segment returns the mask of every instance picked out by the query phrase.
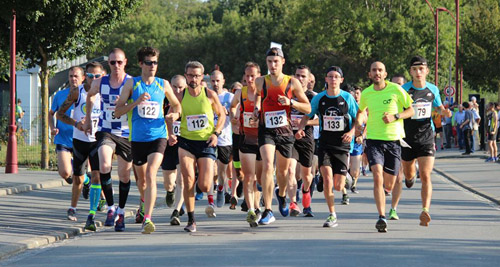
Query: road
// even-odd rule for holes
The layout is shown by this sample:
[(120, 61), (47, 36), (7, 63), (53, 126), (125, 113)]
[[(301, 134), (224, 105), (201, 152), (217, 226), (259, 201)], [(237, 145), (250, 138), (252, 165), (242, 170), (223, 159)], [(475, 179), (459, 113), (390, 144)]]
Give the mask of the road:
[[(182, 266), (303, 266), (307, 264), (314, 266), (428, 266), (497, 266), (500, 259), (500, 210), (497, 205), (463, 189), (438, 174), (433, 172), (434, 193), (431, 210), (432, 221), (429, 227), (419, 227), (420, 201), (420, 182), (411, 189), (404, 189), (402, 200), (398, 209), (400, 221), (389, 221), (388, 233), (378, 233), (374, 228), (377, 216), (373, 198), (371, 177), (361, 177), (358, 195), (351, 195), (351, 204), (347, 206), (340, 205), (340, 194), (336, 194), (336, 208), (339, 226), (331, 229), (323, 228), (322, 224), (327, 216), (327, 210), (322, 193), (315, 192), (313, 199), (314, 218), (282, 218), (274, 204), (277, 221), (273, 224), (252, 229), (245, 222), (246, 213), (229, 210), (227, 205), (216, 210), (217, 218), (208, 219), (203, 212), (207, 198), (197, 202), (196, 215), (198, 232), (191, 234), (185, 233), (182, 229), (186, 222), (186, 216), (181, 217), (181, 226), (170, 226), (168, 222), (171, 209), (160, 205), (152, 216), (158, 230), (150, 235), (141, 235), (139, 224), (133, 224), (129, 217), (126, 232), (116, 233), (110, 228), (105, 228), (95, 233), (87, 234), (40, 248), (30, 250), (1, 262), (5, 266), (87, 266), (92, 263), (101, 266), (134, 266), (157, 265)], [(48, 190), (26, 193), (26, 201), (30, 201), (30, 194), (55, 194), (68, 191), (67, 186)], [(67, 204), (67, 199), (46, 205), (61, 205), (63, 211)], [(159, 204), (164, 201), (164, 190), (159, 186)], [(131, 204), (137, 202), (137, 193), (134, 187)], [(61, 214), (50, 214), (46, 217), (61, 217)], [(85, 219), (83, 213), (79, 219)]]

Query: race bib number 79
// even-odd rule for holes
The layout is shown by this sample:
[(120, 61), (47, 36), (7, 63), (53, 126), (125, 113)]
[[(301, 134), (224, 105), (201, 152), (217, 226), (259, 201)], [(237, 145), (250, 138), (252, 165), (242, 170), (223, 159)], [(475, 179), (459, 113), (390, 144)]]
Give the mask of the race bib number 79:
[(411, 118), (412, 119), (424, 119), (429, 118), (431, 117), (431, 113), (432, 103), (430, 102), (419, 102), (415, 103), (412, 103), (412, 107), (413, 107), (415, 113), (414, 114)]
[(266, 128), (276, 128), (280, 127), (285, 126), (288, 124), (286, 112), (285, 110), (283, 110), (279, 111), (265, 112), (265, 120)]
[(150, 101), (145, 101), (138, 105), (138, 115), (143, 118), (151, 119), (155, 119), (158, 118), (160, 111), (160, 106), (158, 102)]

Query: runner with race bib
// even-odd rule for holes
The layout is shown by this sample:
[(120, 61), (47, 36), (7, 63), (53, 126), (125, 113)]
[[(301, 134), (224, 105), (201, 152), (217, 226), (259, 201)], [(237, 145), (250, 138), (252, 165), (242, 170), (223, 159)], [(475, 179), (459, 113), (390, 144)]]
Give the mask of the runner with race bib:
[(353, 96), (349, 93), (340, 89), (340, 85), (344, 81), (342, 69), (336, 66), (331, 66), (326, 71), (326, 75), (325, 80), (327, 84), (327, 89), (312, 98), (311, 104), (312, 112), (306, 116), (302, 120), (299, 130), (296, 134), (296, 138), (301, 138), (305, 136), (304, 128), (310, 118), (311, 120), (315, 114), (319, 116), (320, 133), (318, 155), (321, 174), (323, 178), (325, 199), (329, 210), (329, 215), (323, 225), (323, 227), (337, 227), (337, 218), (335, 213), (333, 188), (337, 191), (344, 189), (346, 176), (349, 164), (349, 153), (352, 151), (354, 138), (354, 130), (353, 123), (358, 109), (358, 105)]

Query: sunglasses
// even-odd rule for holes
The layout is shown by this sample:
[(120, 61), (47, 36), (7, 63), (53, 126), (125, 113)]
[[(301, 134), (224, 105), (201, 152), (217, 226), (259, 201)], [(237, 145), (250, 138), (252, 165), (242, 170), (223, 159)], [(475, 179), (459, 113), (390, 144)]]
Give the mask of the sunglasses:
[(125, 62), (123, 61), (118, 61), (112, 60), (114, 61), (110, 61), (108, 62), (112, 65), (119, 64), (117, 65), (121, 65)]
[(95, 79), (93, 78), (97, 79), (101, 77), (102, 75), (103, 74), (98, 74), (86, 73), (86, 76), (91, 79)]
[(148, 66), (157, 65), (158, 65), (158, 61), (144, 61), (143, 63)]

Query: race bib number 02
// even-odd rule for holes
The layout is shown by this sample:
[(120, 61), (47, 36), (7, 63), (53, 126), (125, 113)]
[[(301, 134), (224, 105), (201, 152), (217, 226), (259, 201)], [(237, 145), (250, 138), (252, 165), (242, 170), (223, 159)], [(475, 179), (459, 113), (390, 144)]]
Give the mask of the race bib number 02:
[(252, 118), (253, 114), (252, 112), (245, 112), (244, 111), (243, 116), (244, 127), (249, 128), (258, 128), (258, 126), (256, 125), (252, 126), (250, 123), (250, 119)]
[(432, 103), (430, 102), (418, 102), (416, 103), (412, 103), (412, 107), (413, 107), (415, 113), (414, 114), (411, 118), (412, 119), (423, 119), (430, 118), (431, 116)]
[(150, 119), (154, 119), (158, 118), (160, 111), (160, 106), (158, 102), (150, 101), (143, 101), (138, 107), (138, 113), (140, 117)]
[(285, 126), (288, 124), (287, 118), (285, 110), (283, 110), (279, 111), (265, 112), (265, 120), (266, 128), (276, 128), (280, 127)]
[(330, 131), (335, 131), (333, 132), (340, 131), (344, 131), (345, 125), (343, 116), (323, 116), (323, 130)]
[(180, 126), (181, 122), (179, 121), (174, 121), (173, 124), (173, 131), (174, 135), (179, 136), (180, 136)]
[(293, 115), (292, 113), (291, 117), (292, 125), (292, 129), (294, 130), (298, 130), (298, 126), (299, 126), (303, 117), (303, 115)]
[(194, 115), (186, 116), (188, 131), (196, 131), (201, 130), (207, 127), (208, 125), (208, 117), (204, 114), (200, 115)]

